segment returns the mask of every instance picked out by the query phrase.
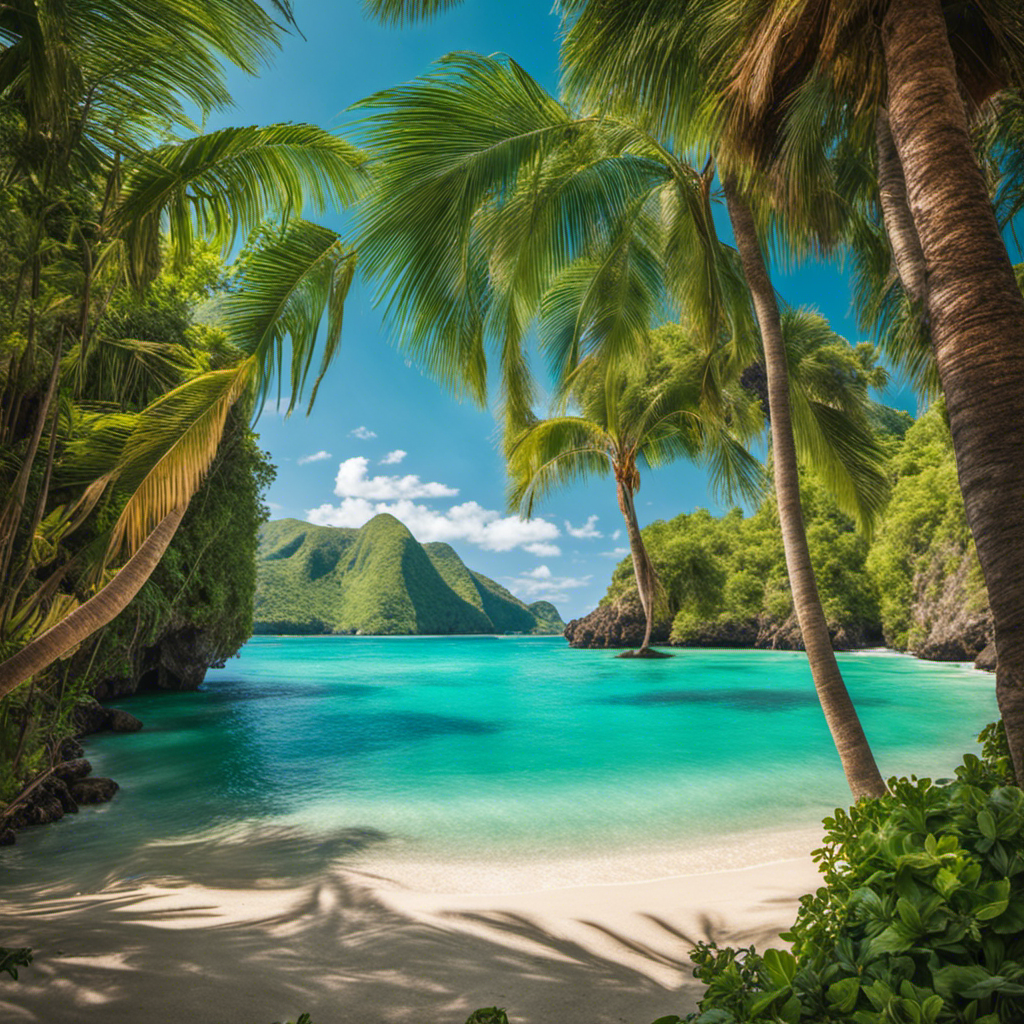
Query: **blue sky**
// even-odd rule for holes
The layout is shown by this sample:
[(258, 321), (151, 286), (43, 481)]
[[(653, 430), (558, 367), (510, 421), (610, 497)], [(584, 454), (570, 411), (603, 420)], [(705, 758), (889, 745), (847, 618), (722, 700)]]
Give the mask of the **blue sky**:
[[(504, 501), (505, 480), (492, 413), (454, 400), (391, 345), (386, 324), (370, 293), (357, 285), (346, 309), (341, 355), (322, 386), (313, 414), (284, 418), (268, 407), (256, 427), (279, 472), (268, 496), (273, 515), (355, 526), (381, 508), (397, 513), (420, 540), (448, 540), (469, 566), (497, 580), (525, 600), (552, 599), (565, 619), (587, 613), (603, 595), (615, 563), (627, 553), (612, 481), (600, 478), (546, 501), (530, 524), (508, 516)], [(365, 20), (356, 0), (297, 0), (297, 18), (304, 37), (290, 35), (274, 64), (256, 79), (236, 75), (231, 81), (237, 105), (211, 125), (306, 121), (341, 130), (352, 118), (345, 109), (361, 97), (421, 74), (435, 59), (452, 50), (508, 53), (550, 90), (557, 87), (557, 18), (550, 13), (550, 0), (518, 0), (517, 4), (473, 0), (428, 25), (390, 30)], [(776, 287), (790, 304), (816, 307), (850, 341), (862, 340), (850, 315), (850, 287), (838, 269), (815, 264), (775, 275)], [(703, 472), (681, 463), (645, 476), (636, 503), (643, 523), (703, 507), (723, 511), (708, 492)], [(886, 400), (914, 412), (913, 396), (894, 387)], [(331, 228), (346, 231), (343, 214), (324, 218)], [(724, 212), (718, 224), (727, 238)]]

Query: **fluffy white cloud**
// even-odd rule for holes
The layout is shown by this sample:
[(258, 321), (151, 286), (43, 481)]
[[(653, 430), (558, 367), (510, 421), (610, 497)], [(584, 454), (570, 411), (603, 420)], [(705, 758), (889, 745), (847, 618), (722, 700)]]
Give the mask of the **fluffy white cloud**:
[[(325, 504), (307, 511), (306, 518), (314, 524), (348, 527), (360, 527), (376, 514), (389, 513), (402, 521), (419, 541), (464, 541), (490, 551), (510, 551), (517, 548), (529, 550), (535, 545), (556, 546), (549, 543), (560, 534), (559, 527), (542, 519), (523, 520), (516, 516), (502, 516), (499, 512), (487, 509), (472, 501), (455, 505), (444, 511), (435, 510), (404, 497), (394, 501), (375, 501), (364, 495), (341, 495), (343, 499), (339, 505)], [(393, 480), (409, 478), (373, 478), (373, 480)]]
[(622, 533), (621, 529), (616, 529), (611, 535), (611, 540), (618, 540)]
[(523, 573), (515, 577), (505, 577), (505, 581), (512, 592), (524, 601), (546, 600), (556, 602), (569, 600), (569, 591), (589, 586), (593, 576), (578, 577), (556, 577), (545, 564), (531, 571)]
[(558, 545), (544, 542), (538, 542), (524, 545), (524, 550), (539, 557), (559, 557), (562, 553), (561, 549)]
[(618, 560), (630, 553), (628, 547), (618, 547), (610, 551), (600, 552), (601, 556)]
[(362, 425), (350, 431), (350, 435), (362, 440), (369, 440), (377, 437), (376, 433)]
[(599, 518), (599, 515), (590, 515), (584, 525), (575, 529), (567, 519), (565, 522), (565, 526), (568, 533), (572, 536), (579, 539), (601, 538), (603, 535), (601, 531), (597, 530), (595, 525)]
[(437, 482), (423, 482), (417, 475), (367, 477), (369, 460), (364, 457), (353, 457), (340, 463), (333, 492), (341, 498), (359, 498), (380, 501), (421, 498), (446, 497), (457, 495), (459, 490)]
[(408, 453), (405, 450), (397, 449), (386, 454), (380, 461), (381, 464), (389, 465), (401, 463)]
[(331, 458), (331, 453), (324, 450), (321, 450), (315, 453), (301, 457), (297, 461), (299, 465), (303, 465), (321, 461)]

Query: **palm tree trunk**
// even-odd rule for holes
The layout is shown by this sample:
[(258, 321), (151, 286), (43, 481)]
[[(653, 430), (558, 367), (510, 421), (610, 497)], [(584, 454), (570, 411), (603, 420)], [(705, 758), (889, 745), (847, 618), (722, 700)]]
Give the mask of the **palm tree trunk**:
[(1024, 306), (970, 140), (940, 0), (891, 0), (881, 29), (888, 77), (888, 107), (893, 137), (904, 170), (910, 206), (927, 265), (927, 304), (932, 342), (948, 411), (961, 491), (987, 587), (993, 618), (998, 663), (996, 693), (1018, 779), (1024, 776), (1024, 456)]
[(617, 481), (618, 505), (625, 521), (639, 597), (646, 619), (645, 635), (640, 650), (645, 651), (649, 648), (652, 631), (655, 595), (655, 578), (653, 566), (643, 541), (636, 514), (631, 491), (622, 481)]
[(809, 554), (800, 498), (796, 453), (791, 424), (787, 360), (777, 303), (758, 239), (752, 213), (730, 178), (722, 180), (731, 222), (762, 337), (769, 399), (775, 489), (788, 574), (793, 600), (817, 694), (854, 798), (882, 795), (886, 789), (838, 667), (831, 644)]
[(0, 700), (25, 681), (42, 671), (64, 654), (82, 642), (113, 619), (129, 604), (153, 572), (171, 541), (184, 515), (187, 506), (181, 506), (166, 516), (140, 546), (132, 557), (103, 589), (9, 659), (0, 665)]
[(887, 235), (893, 255), (896, 270), (903, 288), (911, 300), (923, 304), (926, 296), (926, 263), (909, 205), (903, 169), (892, 136), (887, 112), (883, 109), (878, 112), (876, 120), (876, 143), (879, 202)]

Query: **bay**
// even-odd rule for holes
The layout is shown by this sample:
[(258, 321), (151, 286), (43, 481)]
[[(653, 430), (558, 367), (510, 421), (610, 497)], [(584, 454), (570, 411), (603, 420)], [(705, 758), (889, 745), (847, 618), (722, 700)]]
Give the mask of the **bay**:
[[(20, 834), (18, 844), (0, 853), (0, 868), (9, 882), (45, 879), (83, 891), (127, 880), (175, 877), (229, 885), (305, 875), (338, 863), (393, 873), (400, 862), (448, 864), (627, 858), (637, 851), (670, 853), (783, 829), (809, 828), (849, 796), (802, 653), (679, 649), (671, 659), (651, 662), (617, 660), (610, 651), (572, 650), (558, 637), (255, 637), (196, 694), (146, 694), (115, 703), (146, 722), (140, 734), (90, 736), (85, 743), (96, 774), (112, 776), (123, 786), (114, 802)], [(885, 652), (839, 655), (841, 667), (883, 774), (949, 777), (983, 725), (997, 717), (992, 676), (958, 665), (927, 663)]]

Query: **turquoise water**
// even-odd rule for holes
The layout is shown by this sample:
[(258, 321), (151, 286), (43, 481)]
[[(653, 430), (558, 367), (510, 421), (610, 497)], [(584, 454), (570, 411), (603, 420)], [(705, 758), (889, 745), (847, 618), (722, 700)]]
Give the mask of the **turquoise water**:
[[(123, 788), (114, 803), (20, 835), (18, 845), (0, 853), (0, 867), (10, 878), (71, 878), (80, 889), (124, 878), (254, 875), (273, 879), (346, 858), (371, 866), (375, 857), (421, 859), (555, 857), (691, 844), (753, 829), (808, 826), (848, 798), (846, 786), (801, 653), (681, 650), (670, 661), (622, 661), (603, 651), (570, 650), (561, 638), (464, 638), (256, 637), (222, 670), (212, 671), (200, 693), (139, 696), (118, 703), (147, 724), (140, 734), (92, 736), (85, 743), (96, 773), (115, 777)], [(996, 716), (992, 676), (880, 653), (840, 656), (841, 666), (883, 773), (948, 776), (981, 727)]]

